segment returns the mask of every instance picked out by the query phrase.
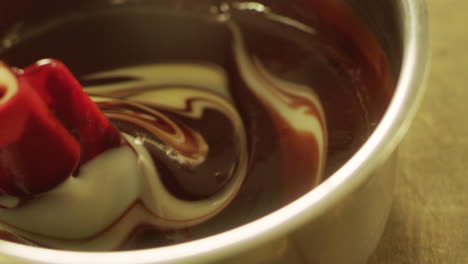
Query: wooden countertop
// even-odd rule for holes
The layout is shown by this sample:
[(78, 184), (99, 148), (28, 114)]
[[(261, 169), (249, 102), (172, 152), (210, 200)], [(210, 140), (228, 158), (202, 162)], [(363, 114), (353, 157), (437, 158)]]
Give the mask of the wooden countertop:
[(468, 31), (466, 24), (468, 20), (468, 1), (460, 0), (427, 0), (429, 7), (432, 36), (432, 68), (428, 83), (428, 89), (419, 113), (400, 148), (395, 201), (385, 233), (377, 250), (369, 263), (373, 264), (398, 263), (441, 263), (445, 264), (456, 263), (468, 263)]

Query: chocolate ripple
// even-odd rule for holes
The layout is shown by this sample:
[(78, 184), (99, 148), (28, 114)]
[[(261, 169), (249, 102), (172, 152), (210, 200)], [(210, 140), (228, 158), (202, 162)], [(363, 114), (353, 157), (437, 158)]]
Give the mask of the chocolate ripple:
[[(188, 98), (184, 109), (172, 110), (168, 107), (159, 109), (157, 105), (140, 101), (136, 103), (128, 103), (111, 98), (101, 98), (98, 104), (115, 125), (123, 132), (136, 136), (142, 140), (143, 144), (149, 152), (165, 185), (172, 194), (182, 199), (189, 200), (198, 200), (208, 198), (222, 189), (236, 172), (240, 154), (238, 133), (244, 132), (235, 129), (234, 120), (230, 119), (227, 115), (214, 107), (204, 109), (202, 115), (198, 118), (180, 114), (184, 112), (190, 112), (196, 104), (207, 99), (199, 98)], [(215, 106), (217, 102), (207, 101)]]
[[(80, 77), (87, 91), (120, 131), (126, 134), (129, 145), (108, 152), (86, 164), (76, 177), (71, 177), (58, 188), (20, 207), (0, 210), (0, 228), (28, 241), (54, 248), (82, 250), (110, 250), (128, 246), (142, 228), (157, 230), (161, 233), (189, 228), (194, 234), (208, 224), (211, 232), (222, 231), (261, 216), (301, 196), (319, 183), (324, 171), (327, 144), (326, 123), (321, 104), (312, 87), (276, 77), (245, 44), (243, 28), (231, 20), (202, 22), (208, 25), (224, 33), (218, 43), (227, 43), (226, 52), (214, 52), (222, 58), (190, 61), (164, 61), (95, 72)], [(229, 223), (219, 230), (222, 222)], [(37, 220), (31, 224), (32, 215)], [(106, 184), (110, 187), (101, 190)], [(227, 221), (220, 221), (227, 216)]]

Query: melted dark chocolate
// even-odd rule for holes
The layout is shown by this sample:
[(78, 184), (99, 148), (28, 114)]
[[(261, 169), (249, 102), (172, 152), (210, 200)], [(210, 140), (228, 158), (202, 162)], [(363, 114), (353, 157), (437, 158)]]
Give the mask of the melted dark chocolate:
[[(20, 67), (42, 58), (50, 57), (62, 60), (82, 82), (83, 86), (103, 85), (138, 80), (136, 76), (116, 76), (109, 78), (85, 78), (89, 74), (140, 65), (190, 62), (216, 64), (226, 71), (233, 102), (242, 118), (248, 143), (249, 167), (246, 179), (236, 197), (222, 213), (202, 224), (190, 229), (190, 235), (179, 236), (174, 241), (154, 231), (142, 224), (126, 243), (125, 248), (161, 246), (221, 232), (260, 217), (299, 197), (311, 189), (316, 179), (310, 177), (310, 171), (316, 171), (318, 150), (316, 139), (306, 133), (298, 134), (270, 113), (252, 93), (236, 67), (232, 51), (232, 35), (224, 23), (216, 22), (209, 10), (198, 7), (205, 16), (188, 15), (182, 8), (169, 11), (163, 8), (116, 7), (63, 19), (59, 24), (31, 34), (0, 53), (0, 59)], [(242, 30), (249, 54), (259, 60), (267, 70), (279, 78), (311, 87), (319, 97), (325, 111), (326, 121), (322, 120), (328, 132), (328, 150), (325, 177), (329, 176), (347, 160), (364, 142), (381, 116), (383, 107), (389, 100), (378, 91), (388, 89), (388, 80), (377, 75), (370, 64), (355, 47), (355, 40), (345, 35), (340, 39), (329, 37), (333, 24), (319, 15), (312, 18), (297, 18), (316, 32), (308, 34), (289, 25), (281, 24), (257, 12), (236, 10), (229, 14)], [(229, 119), (215, 111), (206, 111), (201, 118), (191, 118), (170, 109), (143, 103), (136, 107), (125, 102), (125, 94), (114, 94), (107, 97), (118, 100), (98, 104), (121, 131), (141, 138), (158, 166), (163, 182), (171, 193), (184, 200), (200, 200), (214, 195), (228, 183), (236, 170), (239, 153), (237, 137)], [(172, 147), (140, 126), (115, 116), (128, 109), (141, 113), (145, 111), (142, 106), (155, 110), (179, 125), (189, 140), (193, 135), (192, 130), (200, 134), (210, 148), (205, 162), (195, 166), (181, 163), (167, 155), (167, 149)], [(153, 124), (171, 134), (171, 127), (158, 118)], [(284, 9), (291, 17), (299, 16), (300, 12)], [(152, 85), (138, 89), (160, 89)], [(298, 99), (293, 102), (298, 107), (303, 103)], [(346, 41), (351, 48), (342, 48)], [(351, 62), (358, 59), (357, 65)], [(192, 155), (188, 149), (186, 155)]]

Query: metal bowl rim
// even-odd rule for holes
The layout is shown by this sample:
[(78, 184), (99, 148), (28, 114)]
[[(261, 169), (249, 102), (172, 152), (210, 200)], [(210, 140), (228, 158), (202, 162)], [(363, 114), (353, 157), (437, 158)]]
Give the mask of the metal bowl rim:
[(289, 205), (253, 222), (225, 232), (206, 238), (173, 246), (151, 249), (117, 252), (103, 252), (95, 253), (66, 251), (47, 249), (23, 245), (4, 241), (0, 241), (0, 253), (39, 263), (135, 263), (162, 263), (166, 264), (191, 262), (196, 263), (217, 260), (238, 254), (267, 242), (285, 235), (324, 213), (358, 189), (368, 180), (371, 174), (394, 150), (406, 132), (418, 108), (424, 93), (424, 84), (428, 72), (430, 53), (428, 19), (426, 5), (424, 0), (409, 1), (405, 0), (399, 0), (403, 12), (403, 59), (401, 71), (394, 96), (382, 120), (368, 140), (352, 158), (332, 176), (313, 190)]

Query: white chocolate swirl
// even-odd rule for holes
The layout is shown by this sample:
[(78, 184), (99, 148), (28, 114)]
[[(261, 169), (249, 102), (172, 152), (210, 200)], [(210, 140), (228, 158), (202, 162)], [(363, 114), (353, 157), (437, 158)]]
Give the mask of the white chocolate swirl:
[[(157, 109), (165, 110), (194, 120), (202, 118), (208, 109), (221, 113), (230, 121), (235, 137), (238, 157), (232, 177), (218, 192), (207, 198), (191, 201), (178, 198), (167, 189), (159, 174), (158, 165), (144, 146), (145, 137), (137, 135), (126, 136), (130, 145), (108, 151), (83, 166), (78, 177), (70, 177), (57, 188), (14, 209), (0, 209), (0, 229), (32, 242), (52, 248), (79, 250), (117, 250), (140, 224), (146, 224), (161, 230), (187, 228), (203, 222), (215, 216), (229, 204), (238, 192), (248, 172), (249, 158), (247, 137), (242, 118), (235, 108), (230, 91), (228, 76), (222, 68), (214, 64), (175, 63), (171, 64), (147, 65), (88, 75), (88, 79), (110, 78), (117, 76), (131, 76), (131, 80), (117, 83), (86, 87), (97, 103), (102, 105), (127, 106), (123, 109), (106, 111), (106, 115), (111, 119), (131, 123), (141, 128), (159, 140), (154, 145), (174, 160), (189, 167), (195, 167), (206, 162), (210, 149), (207, 139), (195, 129), (177, 122)], [(310, 163), (317, 162), (315, 171), (307, 172), (313, 180), (312, 188), (320, 179), (325, 161), (326, 140), (324, 115), (319, 101), (310, 88), (274, 77), (259, 61), (248, 54), (239, 27), (228, 22), (233, 38), (233, 54), (238, 71), (249, 89), (259, 100), (271, 115), (278, 129), (289, 127), (293, 132), (283, 142), (284, 150), (288, 149), (287, 140), (300, 137), (304, 132), (317, 142), (317, 160), (310, 158)]]
[(266, 107), (269, 112), (280, 117), (281, 121), (289, 125), (297, 132), (305, 132), (314, 136), (318, 145), (318, 166), (315, 174), (319, 175), (313, 185), (314, 186), (319, 182), (324, 171), (326, 152), (326, 135), (325, 116), (319, 100), (311, 88), (306, 86), (290, 82), (277, 78), (268, 72), (262, 65), (260, 61), (248, 55), (240, 28), (235, 23), (229, 23), (229, 26), (232, 31), (234, 38), (234, 43), (233, 47), (238, 69), (247, 85)]
[[(158, 175), (157, 166), (143, 146), (141, 139), (126, 136), (136, 153), (128, 145), (119, 149), (110, 150), (83, 166), (78, 177), (69, 177), (67, 181), (55, 189), (16, 209), (0, 209), (1, 228), (27, 239), (56, 248), (65, 248), (79, 250), (101, 250), (116, 248), (120, 245), (139, 223), (145, 223), (161, 229), (179, 229), (195, 225), (208, 219), (224, 208), (235, 196), (246, 174), (248, 156), (245, 136), (241, 118), (232, 106), (224, 97), (216, 95), (209, 91), (178, 88), (147, 91), (131, 97), (135, 101), (144, 100), (153, 104), (176, 109), (185, 115), (196, 118), (201, 117), (205, 108), (215, 108), (231, 118), (235, 128), (241, 154), (232, 180), (217, 194), (201, 201), (186, 201), (178, 198), (167, 191)], [(153, 115), (130, 119), (153, 133), (169, 146), (175, 146), (176, 150), (186, 148), (186, 139), (179, 126), (166, 117), (148, 109)], [(204, 161), (208, 147), (201, 136), (192, 130), (198, 145), (199, 155), (195, 158), (183, 154), (183, 150), (176, 155), (185, 162), (200, 163)], [(192, 84), (197, 80), (190, 79), (181, 68), (170, 66), (160, 66), (153, 72), (168, 70), (176, 74), (172, 79)], [(168, 133), (151, 124), (155, 115), (164, 120), (173, 128), (174, 133)], [(217, 87), (226, 90), (226, 82), (217, 70)], [(199, 68), (202, 73), (206, 68), (189, 67), (190, 71), (196, 79), (203, 74), (196, 74)], [(108, 113), (109, 117), (120, 119), (129, 117), (121, 114)], [(188, 112), (186, 104), (188, 98), (201, 98), (193, 102)], [(96, 96), (95, 101), (100, 103), (111, 99)], [(120, 88), (113, 87), (113, 92)], [(152, 85), (160, 85), (153, 82)]]

